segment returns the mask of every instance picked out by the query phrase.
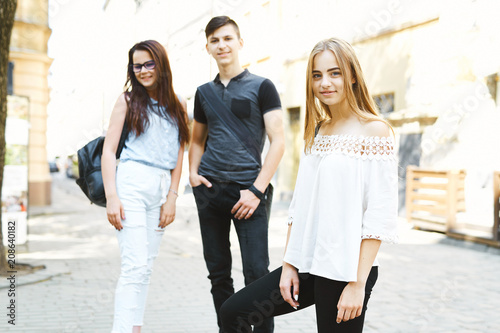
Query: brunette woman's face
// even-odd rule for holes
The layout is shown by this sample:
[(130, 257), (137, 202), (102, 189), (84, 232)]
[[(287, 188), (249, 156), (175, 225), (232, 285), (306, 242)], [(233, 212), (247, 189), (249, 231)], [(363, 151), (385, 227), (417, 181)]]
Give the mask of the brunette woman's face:
[(342, 73), (337, 60), (333, 52), (329, 50), (325, 50), (315, 56), (313, 61), (312, 76), (312, 86), (314, 95), (322, 102), (329, 106), (339, 104), (345, 100), (344, 81), (344, 73)]
[[(134, 72), (135, 75), (139, 83), (144, 86), (148, 90), (152, 90), (156, 88), (157, 78), (157, 73), (156, 68), (151, 69), (147, 69), (145, 66), (141, 66), (140, 72)], [(143, 50), (136, 50), (133, 54), (133, 65), (143, 65), (148, 62), (153, 61), (151, 54), (147, 51)]]

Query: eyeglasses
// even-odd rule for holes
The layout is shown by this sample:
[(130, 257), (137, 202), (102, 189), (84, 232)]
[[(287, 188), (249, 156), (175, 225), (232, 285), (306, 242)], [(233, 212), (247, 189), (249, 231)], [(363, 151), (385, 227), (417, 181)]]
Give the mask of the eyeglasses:
[(153, 59), (142, 64), (133, 64), (132, 66), (133, 72), (137, 73), (141, 72), (143, 66), (144, 66), (146, 70), (150, 70), (154, 69), (156, 65)]

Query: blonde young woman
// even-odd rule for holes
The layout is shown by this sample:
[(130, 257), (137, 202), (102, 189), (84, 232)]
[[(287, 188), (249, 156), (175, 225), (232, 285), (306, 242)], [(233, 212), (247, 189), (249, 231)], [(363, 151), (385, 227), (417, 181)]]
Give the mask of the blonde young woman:
[(332, 38), (318, 42), (309, 56), (306, 87), (305, 154), (301, 160), (294, 194), (289, 210), (289, 225), (283, 266), (243, 289), (225, 302), (221, 310), (224, 332), (251, 332), (251, 326), (259, 326), (265, 318), (277, 316), (305, 308), (315, 303), (318, 332), (362, 332), (367, 303), (378, 276), (377, 252), (382, 241), (396, 242), (397, 202), (397, 165), (391, 127), (379, 114), (366, 86), (361, 68), (352, 47), (342, 39)]

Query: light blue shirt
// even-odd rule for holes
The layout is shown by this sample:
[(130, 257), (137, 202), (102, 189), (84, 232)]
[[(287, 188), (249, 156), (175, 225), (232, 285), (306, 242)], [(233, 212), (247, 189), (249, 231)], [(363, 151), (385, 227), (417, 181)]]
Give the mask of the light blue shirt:
[(149, 124), (141, 135), (137, 136), (133, 133), (129, 133), (125, 146), (120, 155), (120, 162), (133, 161), (165, 170), (172, 170), (176, 166), (180, 147), (178, 126), (170, 117), (166, 118), (158, 114), (165, 114), (165, 107), (159, 107), (157, 101), (151, 99), (152, 105), (148, 107), (147, 112), (148, 112)]

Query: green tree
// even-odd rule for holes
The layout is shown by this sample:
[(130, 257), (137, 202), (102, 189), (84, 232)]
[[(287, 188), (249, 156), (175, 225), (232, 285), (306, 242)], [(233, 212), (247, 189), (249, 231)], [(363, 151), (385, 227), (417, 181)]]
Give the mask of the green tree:
[[(10, 43), (15, 14), (17, 6), (17, 0), (2, 0), (0, 6), (0, 198), (2, 193), (3, 175), (5, 160), (5, 153), (6, 149), (5, 134), (7, 110), (7, 75)], [(5, 248), (3, 242), (1, 214), (0, 217), (0, 274), (5, 273), (8, 269)]]

